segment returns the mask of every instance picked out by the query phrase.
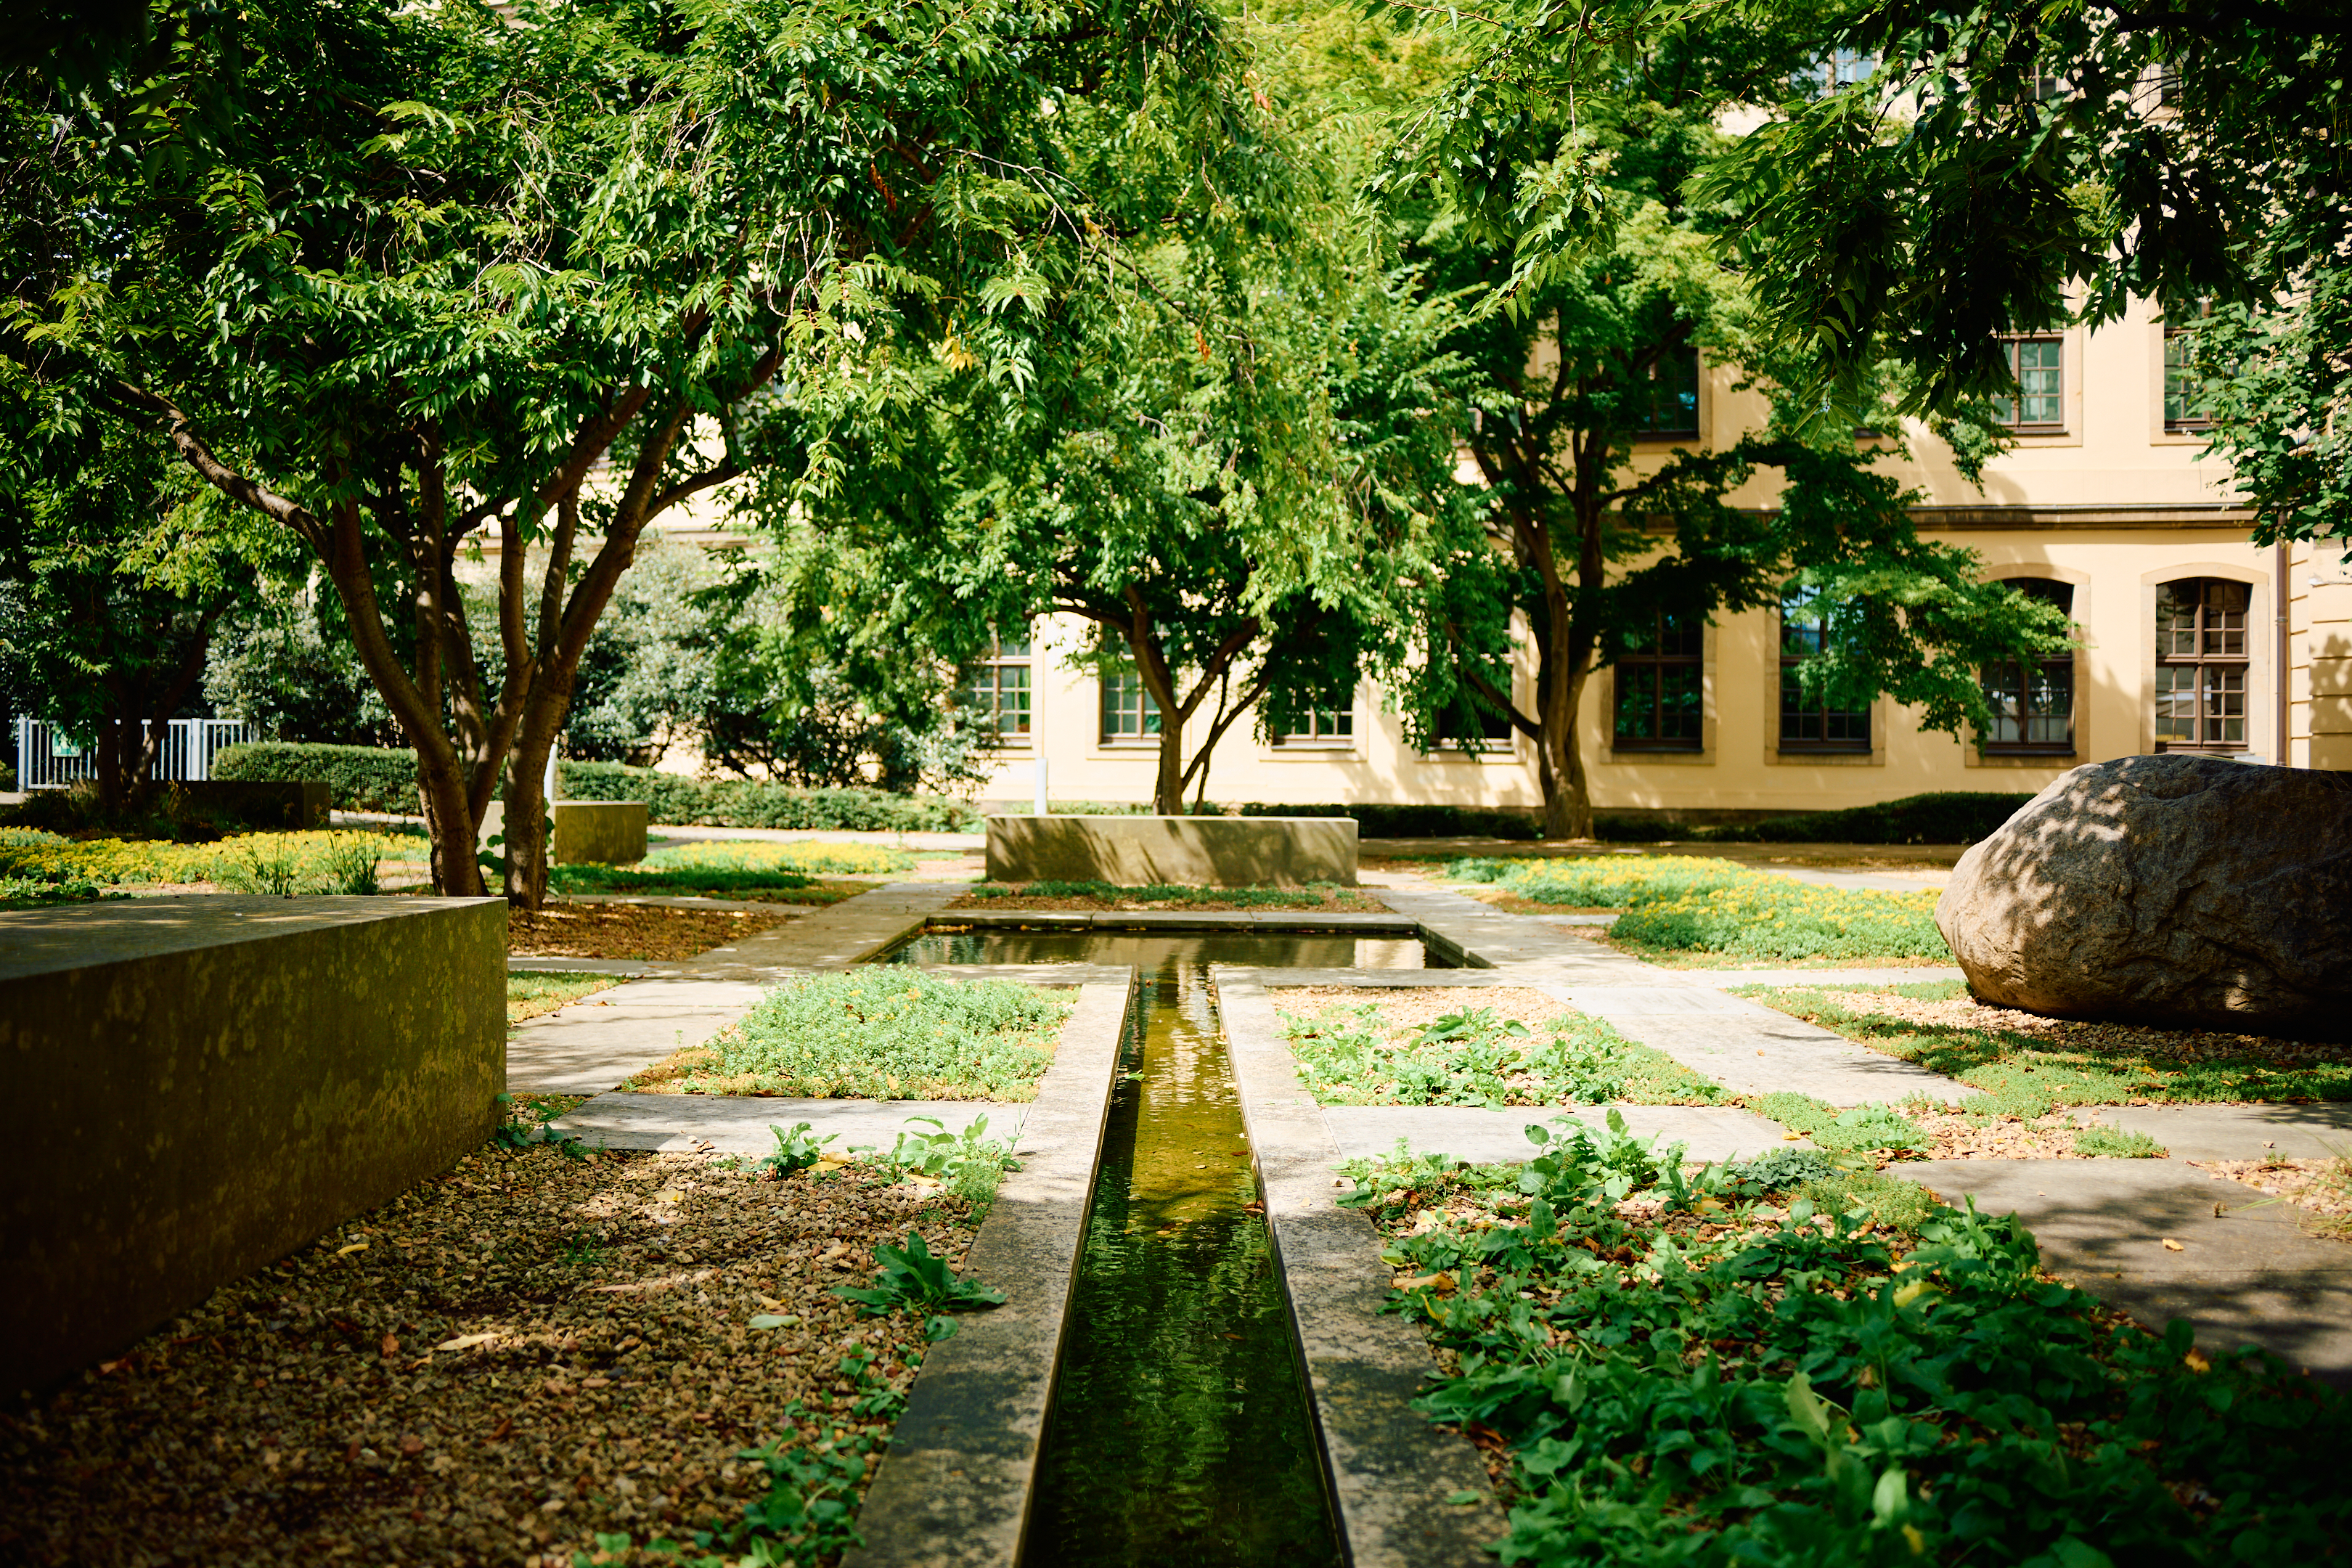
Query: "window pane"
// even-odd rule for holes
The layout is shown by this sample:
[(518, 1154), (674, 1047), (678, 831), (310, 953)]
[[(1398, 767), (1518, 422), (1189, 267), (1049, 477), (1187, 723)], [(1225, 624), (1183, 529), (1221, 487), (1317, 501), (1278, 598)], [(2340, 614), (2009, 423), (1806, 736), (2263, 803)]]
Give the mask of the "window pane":
[(1155, 703), (1142, 689), (1139, 673), (1129, 670), (1105, 677), (1100, 681), (1102, 713), (1102, 733), (1105, 739), (1146, 737), (1160, 733), (1160, 716)]
[(2060, 424), (2063, 421), (2062, 374), (2063, 342), (2057, 339), (2026, 341), (2018, 344), (2018, 376), (2023, 405), (2022, 424)]
[(1700, 742), (1703, 699), (1701, 670), (1696, 666), (1666, 666), (1657, 671), (1658, 699), (1658, 731), (1656, 738), (1661, 741)]
[(2245, 625), (2251, 593), (2244, 584), (2209, 580), (2204, 583), (2205, 629), (2204, 652), (2209, 655), (2237, 658), (2245, 656)]
[(2054, 659), (2036, 663), (2028, 679), (2025, 694), (2027, 716), (2024, 741), (2031, 745), (2072, 746), (2073, 679), (2071, 659)]
[(2193, 333), (2181, 330), (2167, 330), (2164, 341), (2164, 419), (2168, 427), (2195, 427), (2210, 424), (2210, 388), (2206, 374), (2196, 361)]
[(2017, 665), (1990, 667), (1984, 673), (1984, 694), (1992, 712), (1992, 722), (1985, 736), (1989, 746), (2021, 743), (2027, 731), (2022, 684)]
[(2207, 668), (2205, 671), (2204, 723), (2206, 743), (2233, 746), (2245, 744), (2245, 670)]
[(1619, 738), (1629, 740), (1652, 740), (1659, 738), (1656, 731), (1656, 717), (1659, 668), (1654, 665), (1631, 664), (1620, 667), (1617, 691), (1615, 731)]
[(2156, 738), (2161, 742), (2192, 745), (2197, 744), (2196, 700), (2198, 670), (2193, 667), (2160, 667), (2157, 673)]
[(2160, 585), (2158, 593), (2157, 614), (2158, 657), (2162, 658), (2194, 658), (2198, 652), (2197, 616), (2199, 583), (2191, 581)]
[(1826, 632), (1818, 603), (1819, 590), (1811, 588), (1795, 588), (1784, 594), (1781, 605), (1782, 647), (1784, 657), (1805, 658), (1822, 650), (1826, 645)]
[(1638, 389), (1633, 427), (1637, 433), (1654, 436), (1695, 435), (1697, 430), (1697, 353), (1695, 346), (1685, 343), (1666, 346), (1649, 368), (1644, 384)]

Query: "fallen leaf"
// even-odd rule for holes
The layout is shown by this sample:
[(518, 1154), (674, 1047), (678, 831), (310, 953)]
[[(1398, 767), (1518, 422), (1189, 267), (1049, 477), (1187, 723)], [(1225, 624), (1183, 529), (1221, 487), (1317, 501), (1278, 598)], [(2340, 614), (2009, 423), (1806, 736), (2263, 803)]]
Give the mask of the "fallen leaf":
[(749, 1320), (747, 1326), (750, 1330), (761, 1331), (791, 1327), (798, 1324), (803, 1320), (796, 1314), (762, 1313), (755, 1315)]
[(384, 1358), (389, 1359), (397, 1354), (400, 1342), (393, 1333), (387, 1332), (383, 1339), (380, 1348)]
[(2185, 1250), (2182, 1243), (2171, 1238), (2165, 1238), (2162, 1242), (2162, 1246), (2166, 1250), (2177, 1252)]
[(337, 1250), (336, 1257), (342, 1257), (368, 1248), (369, 1243), (365, 1241), (362, 1241), (342, 1247)]
[(494, 1331), (463, 1336), (440, 1343), (435, 1347), (437, 1352), (459, 1352), (477, 1346), (492, 1342), (499, 1337)]
[(2208, 1358), (2192, 1347), (2184, 1357), (2185, 1363), (2194, 1372), (2201, 1373), (2210, 1371), (2210, 1363)]

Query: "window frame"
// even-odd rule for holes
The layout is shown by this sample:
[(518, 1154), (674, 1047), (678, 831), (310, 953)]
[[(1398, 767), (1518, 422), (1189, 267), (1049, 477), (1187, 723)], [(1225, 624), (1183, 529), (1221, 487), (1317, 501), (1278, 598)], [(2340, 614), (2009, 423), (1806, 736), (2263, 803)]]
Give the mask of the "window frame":
[[(1104, 749), (1156, 749), (1160, 745), (1162, 716), (1149, 691), (1143, 687), (1139, 671), (1130, 666), (1097, 675), (1097, 744)], [(1130, 682), (1136, 700), (1134, 710), (1139, 727), (1135, 731), (1113, 731), (1114, 691), (1123, 699)], [(1122, 717), (1129, 709), (1122, 700), (1117, 707)]]
[[(1353, 729), (1354, 710), (1352, 700), (1344, 705), (1310, 707), (1306, 712), (1307, 730), (1270, 737), (1273, 748), (1289, 752), (1320, 751), (1324, 752), (1354, 751), (1357, 742)], [(1334, 727), (1324, 727), (1328, 721)]]
[[(2171, 410), (2175, 396), (2173, 377), (2176, 368), (2188, 369), (2174, 363), (2175, 343), (2191, 341), (2197, 332), (2194, 325), (2175, 325), (2169, 320), (2159, 321), (2158, 397), (2158, 416), (2162, 433), (2168, 437), (2198, 439), (2208, 438), (2215, 422), (2210, 410), (2175, 417)], [(2206, 311), (2200, 308), (2200, 320)]]
[[(1629, 433), (1635, 442), (1697, 441), (1701, 436), (1706, 365), (1697, 347), (1687, 331), (1678, 326), (1669, 335), (1649, 364), (1647, 384), (1651, 391), (1642, 422), (1631, 426)], [(1670, 360), (1679, 365), (1685, 355), (1690, 368), (1688, 423), (1653, 426), (1648, 421), (1655, 415), (1660, 372), (1666, 368)]]
[[(2252, 678), (2256, 631), (2254, 610), (2255, 584), (2230, 578), (2199, 574), (2158, 582), (2155, 585), (2156, 684), (2150, 694), (2151, 736), (2155, 752), (2228, 755), (2252, 751), (2253, 695)], [(2164, 736), (2167, 670), (2195, 670), (2189, 688), (2197, 739), (2186, 742)], [(2169, 646), (2174, 633), (2166, 624), (2165, 604), (2168, 591), (2193, 584), (2198, 592), (2190, 635), (2195, 647), (2189, 655), (2176, 654)], [(2210, 591), (2216, 584), (2238, 591), (2243, 602), (2234, 613), (2240, 619), (2237, 627), (2211, 627), (2207, 620)], [(2209, 713), (2207, 671), (2237, 677), (2238, 713)], [(2225, 637), (2234, 631), (2240, 650), (2234, 654), (2209, 652), (2205, 642), (2217, 630)], [(2237, 741), (2207, 739), (2208, 726), (2225, 726), (2233, 717), (2241, 730)]]
[[(2070, 405), (2071, 371), (2068, 337), (2063, 331), (2003, 333), (1999, 338), (2017, 392), (1994, 395), (1995, 423), (2021, 437), (2064, 436), (2071, 433)], [(2028, 394), (2023, 379), (2022, 349), (2026, 344), (2047, 344), (2056, 348), (2056, 364), (2030, 367), (2037, 371), (2054, 370), (2058, 380), (2054, 391), (2044, 394)], [(2050, 421), (2024, 419), (2029, 396), (2048, 398), (2056, 405), (2057, 418)], [(1999, 412), (2003, 403), (2009, 405), (2012, 417), (2002, 417)]]
[[(1664, 652), (1669, 611), (1656, 610), (1647, 649), (1628, 649), (1619, 654), (1613, 663), (1610, 706), (1611, 750), (1617, 752), (1693, 753), (1705, 751), (1706, 708), (1705, 619), (1697, 616), (1686, 631), (1689, 651)], [(1668, 738), (1657, 732), (1664, 729), (1665, 675), (1668, 670), (1687, 671), (1692, 683), (1691, 734)], [(1653, 676), (1648, 706), (1653, 733), (1629, 738), (1621, 729), (1629, 674), (1646, 670)]]
[[(2029, 661), (2011, 662), (1993, 668), (2016, 671), (2016, 685), (2021, 696), (2031, 689), (2031, 676), (2042, 670), (2063, 666), (2066, 675), (2065, 740), (2062, 742), (2027, 740), (2001, 741), (1981, 733), (1977, 740), (1979, 755), (1994, 757), (2072, 757), (2079, 752), (2080, 691), (2074, 657), (2071, 650), (2063, 655), (2039, 657)], [(2036, 575), (2021, 575), (2000, 580), (2023, 592), (2033, 592), (2023, 585), (2033, 583), (2064, 590), (2064, 612), (2072, 618), (2076, 584), (2060, 579)], [(1980, 669), (1978, 676), (1990, 701), (1991, 694), (1986, 671)], [(2021, 715), (2021, 728), (2030, 727), (2033, 715)], [(2051, 595), (2034, 595), (2054, 602)]]
[[(1031, 636), (1011, 645), (992, 632), (987, 651), (972, 664), (963, 688), (970, 707), (991, 721), (982, 726), (987, 738), (982, 743), (991, 750), (1018, 750), (1033, 745), (1035, 716), (1034, 642)], [(1020, 670), (1021, 723), (1017, 730), (1006, 731), (1001, 725), (1005, 710), (1003, 676), (1013, 669)], [(982, 679), (988, 682), (982, 700)]]
[[(1824, 700), (1802, 710), (1819, 721), (1819, 734), (1791, 738), (1788, 729), (1792, 668), (1828, 646), (1829, 628), (1819, 624), (1802, 630), (1815, 638), (1814, 647), (1801, 653), (1790, 653), (1789, 613), (1793, 597), (1800, 605), (1818, 595), (1815, 590), (1802, 590), (1801, 598), (1784, 589), (1775, 613), (1780, 698), (1776, 723), (1776, 749), (1781, 755), (1867, 755), (1874, 751), (1876, 722), (1870, 705), (1858, 710), (1836, 710)], [(1831, 737), (1827, 732), (1833, 714), (1861, 721), (1862, 736)]]

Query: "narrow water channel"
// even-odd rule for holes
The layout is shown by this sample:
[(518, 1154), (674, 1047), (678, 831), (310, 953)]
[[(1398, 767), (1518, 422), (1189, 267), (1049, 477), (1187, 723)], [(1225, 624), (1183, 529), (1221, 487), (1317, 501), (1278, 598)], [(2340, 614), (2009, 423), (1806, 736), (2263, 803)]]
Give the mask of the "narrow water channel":
[(919, 936), (890, 956), (915, 963), (1135, 963), (1142, 973), (1140, 1005), (1130, 1026), (1110, 1115), (1022, 1568), (1328, 1568), (1342, 1561), (1228, 1062), (1208, 983), (1212, 963), (1290, 968), (1424, 966), (1419, 941), (1310, 934), (975, 931)]

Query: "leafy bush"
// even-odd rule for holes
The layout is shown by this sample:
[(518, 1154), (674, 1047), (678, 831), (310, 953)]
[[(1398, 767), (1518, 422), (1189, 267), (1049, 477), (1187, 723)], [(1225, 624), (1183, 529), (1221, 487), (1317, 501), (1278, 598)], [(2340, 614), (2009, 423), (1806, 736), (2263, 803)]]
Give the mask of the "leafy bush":
[(1776, 1568), (1960, 1563), (2058, 1568), (2326, 1560), (2352, 1521), (2352, 1493), (2312, 1458), (2352, 1439), (2352, 1403), (2257, 1351), (2200, 1355), (2185, 1321), (2158, 1335), (2105, 1311), (2091, 1294), (2042, 1279), (2034, 1239), (2017, 1221), (1937, 1206), (1922, 1209), (1907, 1252), (1853, 1211), (1827, 1216), (1801, 1199), (1785, 1213), (1750, 1205), (1723, 1171), (1685, 1172), (1680, 1146), (1659, 1149), (1610, 1128), (1552, 1142), (1506, 1186), (1484, 1173), (1412, 1168), (1367, 1173), (1349, 1200), (1399, 1222), (1440, 1203), (1457, 1222), (1388, 1237), (1388, 1260), (1407, 1278), (1393, 1303), (1448, 1354), (1423, 1407), (1433, 1418), (1495, 1435), (1509, 1465), (1510, 1534), (1498, 1547), (1506, 1564)]
[(687, 1090), (836, 1098), (1030, 1100), (1051, 1058), (1054, 1033), (1073, 1009), (1071, 1001), (1009, 981), (960, 982), (898, 966), (873, 966), (790, 982), (769, 990), (746, 1016), (708, 1043), (716, 1068), (688, 1076)]
[(1847, 843), (1878, 845), (1973, 843), (1990, 836), (2033, 797), (2029, 795), (1983, 792), (1933, 792), (1853, 808), (1779, 816), (1750, 823), (1677, 827), (1639, 818), (1602, 816), (1596, 818), (1596, 837), (1615, 842), (1683, 841), (1758, 843)]
[(46, 836), (0, 845), (0, 876), (54, 883), (214, 882), (245, 890), (272, 894), (347, 890), (360, 858), (422, 860), (427, 853), (422, 838), (403, 835), (315, 830), (303, 832), (247, 834), (204, 844), (112, 839), (69, 840)]
[(1540, 839), (1540, 817), (1532, 812), (1430, 805), (1362, 804), (1287, 805), (1254, 803), (1240, 805), (1234, 814), (1245, 817), (1344, 817), (1355, 819), (1363, 838), (1481, 837), (1524, 841)]
[(268, 781), (320, 781), (329, 785), (331, 805), (336, 809), (415, 816), (420, 811), (415, 752), (405, 749), (319, 743), (267, 742), (241, 743), (224, 748), (213, 758), (212, 775), (223, 779)]
[(747, 780), (699, 780), (648, 769), (605, 763), (566, 762), (560, 763), (559, 794), (565, 799), (645, 800), (656, 823), (803, 830), (902, 831), (964, 831), (977, 825), (976, 813), (962, 802), (938, 796), (905, 795), (861, 788), (799, 789)]
[(934, 1117), (908, 1117), (907, 1126), (929, 1125), (931, 1132), (900, 1131), (890, 1151), (861, 1145), (853, 1152), (872, 1157), (873, 1163), (894, 1181), (914, 1176), (939, 1182), (951, 1194), (975, 1205), (985, 1205), (993, 1200), (1003, 1172), (1022, 1168), (1011, 1153), (1011, 1144), (986, 1138), (988, 1118), (983, 1114), (955, 1134), (947, 1131), (943, 1121)]
[(1867, 1104), (1840, 1110), (1822, 1100), (1793, 1091), (1777, 1091), (1757, 1098), (1753, 1109), (1812, 1141), (1819, 1148), (1834, 1152), (1875, 1150), (1926, 1150), (1932, 1142), (1915, 1124), (1898, 1111), (1882, 1104)]
[(903, 1308), (928, 1311), (963, 1311), (1002, 1305), (1006, 1297), (1003, 1290), (958, 1278), (940, 1258), (932, 1254), (919, 1233), (910, 1231), (903, 1248), (882, 1244), (872, 1250), (877, 1271), (871, 1288), (836, 1288), (835, 1294), (858, 1304), (866, 1315), (883, 1316)]
[(1541, 1034), (1489, 1008), (1461, 1011), (1427, 1023), (1398, 1038), (1376, 1004), (1329, 1004), (1312, 1015), (1277, 1014), (1304, 1081), (1320, 1104), (1509, 1105), (1591, 1104), (1621, 1100), (1647, 1103), (1705, 1103), (1719, 1097), (1719, 1088), (1651, 1047), (1629, 1040), (1601, 1020), (1574, 1014), (1549, 1021)]

